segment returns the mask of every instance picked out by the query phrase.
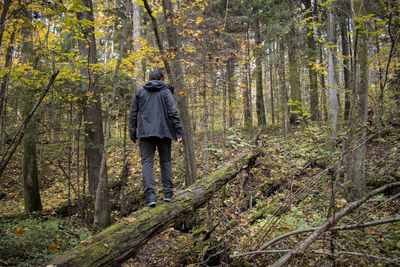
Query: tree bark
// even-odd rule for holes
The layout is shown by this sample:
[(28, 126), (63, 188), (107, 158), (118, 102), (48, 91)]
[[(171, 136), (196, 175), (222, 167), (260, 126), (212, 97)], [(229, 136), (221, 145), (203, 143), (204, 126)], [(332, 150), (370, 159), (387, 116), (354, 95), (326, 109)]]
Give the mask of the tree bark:
[(3, 4), (3, 9), (0, 18), (0, 47), (2, 46), (2, 42), (6, 19), (7, 14), (11, 3), (11, 0), (5, 0)]
[(250, 58), (249, 31), (247, 26), (246, 31), (246, 38), (247, 44), (245, 50), (246, 48), (246, 61), (244, 65), (245, 69), (244, 74), (245, 74), (243, 79), (245, 84), (243, 96), (244, 112), (244, 126), (249, 128), (252, 126), (251, 105), (251, 92), (250, 71), (251, 73), (250, 66)]
[[(100, 93), (98, 87), (98, 76), (94, 70), (97, 63), (96, 41), (94, 33), (94, 28), (92, 25), (80, 24), (82, 37), (78, 39), (80, 58), (83, 63), (80, 69), (81, 73), (81, 86), (86, 95), (84, 102), (86, 103), (84, 110), (85, 132), (85, 152), (87, 157), (89, 188), (89, 193), (92, 197), (96, 194), (97, 186), (99, 179), (102, 155), (104, 147), (103, 127), (102, 118), (101, 102)], [(78, 20), (82, 21), (86, 20), (94, 23), (92, 0), (82, 0), (83, 7), (88, 8), (76, 14)]]
[[(365, 173), (365, 158), (366, 146), (364, 141), (366, 137), (367, 131), (366, 124), (367, 120), (368, 108), (369, 71), (368, 38), (367, 27), (365, 22), (361, 22), (359, 30), (356, 34), (355, 49), (355, 62), (353, 75), (353, 83), (352, 104), (349, 115), (348, 138), (345, 146), (350, 152), (349, 156), (347, 156), (345, 164), (346, 166), (345, 181), (347, 185), (346, 192), (346, 197), (351, 200), (357, 199), (364, 195), (366, 186)], [(357, 5), (355, 10), (365, 10), (362, 6)], [(360, 143), (360, 145), (354, 147), (354, 145)], [(359, 17), (365, 14), (363, 12)]]
[(350, 12), (350, 8), (348, 6), (348, 2), (344, 0), (341, 3), (340, 15), (339, 19), (341, 39), (342, 43), (343, 63), (344, 88), (345, 99), (344, 100), (344, 121), (348, 120), (351, 102), (351, 62), (349, 57), (350, 55), (349, 47), (348, 24), (347, 20), (348, 18), (348, 12)]
[[(36, 145), (38, 137), (38, 117), (34, 117), (26, 123), (22, 140), (23, 156), (22, 169), (24, 189), (24, 194), (25, 212), (29, 213), (36, 211), (42, 210), (39, 188), (39, 182), (37, 162)], [(32, 21), (32, 16), (31, 11), (24, 7), (22, 11), (25, 19), (21, 30), (22, 34), (21, 63), (28, 66), (33, 67), (34, 63), (33, 37), (31, 29)], [(35, 93), (35, 89), (28, 85), (24, 85), (22, 89), (23, 108), (22, 113), (24, 117), (28, 117), (29, 113), (34, 106)]]
[(262, 55), (260, 46), (261, 46), (260, 22), (258, 18), (256, 18), (254, 24), (253, 30), (255, 35), (255, 61), (256, 67), (255, 65), (256, 85), (256, 105), (257, 121), (258, 125), (266, 125), (265, 111), (264, 104), (264, 99), (262, 83), (262, 68), (261, 59)]
[(209, 176), (177, 194), (175, 198), (170, 202), (161, 204), (153, 208), (145, 208), (131, 215), (122, 221), (106, 229), (102, 232), (47, 264), (47, 266), (55, 266), (59, 267), (64, 266), (118, 266), (128, 259), (134, 257), (141, 248), (148, 240), (168, 227), (178, 220), (192, 215), (194, 211), (206, 203), (221, 187), (232, 179), (241, 171), (252, 166), (258, 156), (251, 153), (250, 154), (224, 167), (209, 175)]
[(235, 93), (234, 94), (235, 89), (233, 77), (234, 76), (235, 62), (234, 56), (232, 54), (228, 57), (227, 61), (226, 70), (227, 91), (228, 107), (228, 111), (229, 119), (228, 124), (229, 128), (234, 127), (234, 121), (235, 121), (233, 109), (233, 105)]
[(336, 35), (335, 26), (336, 28), (335, 19), (334, 8), (330, 7), (328, 14), (328, 43), (330, 47), (328, 55), (328, 96), (327, 100), (328, 106), (327, 112), (328, 118), (326, 146), (328, 150), (334, 152), (336, 145), (337, 132), (338, 112), (337, 86), (335, 76), (335, 70), (334, 57), (336, 54)]
[(6, 109), (5, 105), (6, 101), (6, 94), (8, 85), (9, 77), (9, 72), (8, 70), (12, 65), (13, 54), (15, 38), (15, 31), (13, 31), (10, 38), (10, 42), (8, 47), (7, 47), (5, 59), (4, 69), (6, 72), (2, 78), (1, 84), (0, 87), (0, 120), (0, 147), (2, 147), (5, 143), (5, 118), (4, 114), (6, 113)]
[(184, 158), (186, 170), (185, 185), (189, 186), (195, 182), (196, 178), (196, 161), (194, 153), (192, 128), (188, 104), (188, 99), (185, 86), (181, 64), (181, 56), (180, 45), (176, 28), (173, 22), (174, 15), (172, 5), (170, 0), (163, 0), (162, 3), (168, 39), (169, 49), (170, 53), (175, 55), (172, 60), (172, 75), (170, 78), (170, 82), (175, 86), (178, 93), (177, 99), (177, 103), (184, 132), (183, 140), (184, 154)]
[(293, 25), (289, 32), (289, 37), (288, 35), (290, 46), (288, 50), (289, 72), (289, 80), (291, 89), (290, 94), (292, 102), (291, 105), (290, 122), (291, 124), (298, 123), (298, 119), (302, 114), (301, 106), (302, 106), (301, 100), (300, 81), (300, 76), (298, 68), (298, 51), (297, 38), (298, 38), (295, 27)]
[(270, 85), (271, 103), (271, 115), (272, 123), (275, 124), (275, 109), (274, 100), (275, 102), (274, 95), (274, 87), (273, 72), (273, 68), (272, 59), (269, 60), (271, 61), (269, 65), (270, 69), (269, 68), (270, 80)]
[(279, 42), (279, 64), (278, 62), (279, 67), (278, 74), (279, 72), (280, 90), (280, 95), (281, 93), (280, 102), (280, 107), (282, 115), (282, 120), (285, 132), (286, 133), (287, 133), (289, 125), (289, 119), (288, 94), (286, 85), (286, 81), (285, 54), (285, 50), (284, 41), (282, 38)]
[(125, 47), (127, 36), (129, 22), (125, 21), (123, 24), (122, 32), (120, 40), (120, 48), (119, 55), (115, 69), (113, 77), (113, 89), (111, 99), (106, 111), (107, 117), (105, 124), (105, 134), (104, 147), (102, 155), (101, 165), (99, 173), (99, 181), (97, 186), (95, 202), (95, 209), (94, 224), (101, 228), (105, 228), (111, 224), (111, 212), (109, 200), (108, 188), (108, 184), (106, 164), (107, 152), (108, 148), (108, 144), (110, 136), (110, 125), (112, 112), (112, 108), (114, 105), (117, 88), (117, 83), (118, 75), (122, 59), (125, 51)]

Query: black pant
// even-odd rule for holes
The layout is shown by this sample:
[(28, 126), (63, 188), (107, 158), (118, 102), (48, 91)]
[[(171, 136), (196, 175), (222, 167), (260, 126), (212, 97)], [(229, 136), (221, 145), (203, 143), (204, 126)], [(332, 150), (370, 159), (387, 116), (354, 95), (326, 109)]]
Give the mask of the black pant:
[(162, 139), (157, 137), (149, 137), (147, 138), (142, 138), (139, 140), (139, 144), (142, 168), (142, 178), (143, 182), (144, 192), (146, 196), (146, 202), (148, 203), (156, 200), (155, 178), (153, 169), (154, 163), (154, 157), (156, 146), (159, 154), (160, 161), (161, 179), (163, 189), (164, 197), (172, 198), (173, 192), (172, 174), (171, 151), (171, 139), (165, 138)]

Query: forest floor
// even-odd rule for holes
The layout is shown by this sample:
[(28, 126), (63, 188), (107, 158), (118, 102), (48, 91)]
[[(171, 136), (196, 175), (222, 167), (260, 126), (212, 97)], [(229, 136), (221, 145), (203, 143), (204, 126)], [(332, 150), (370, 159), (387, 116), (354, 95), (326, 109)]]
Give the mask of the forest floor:
[[(337, 153), (331, 154), (324, 150), (325, 130), (315, 126), (305, 128), (299, 126), (286, 135), (277, 128), (272, 127), (248, 130), (231, 130), (225, 135), (216, 132), (213, 143), (211, 133), (195, 135), (195, 144), (199, 178), (203, 177), (247, 151), (263, 149), (264, 153), (250, 170), (241, 173), (214, 196), (205, 206), (194, 213), (190, 219), (177, 223), (153, 238), (143, 247), (135, 258), (127, 261), (123, 266), (263, 266), (272, 264), (284, 254), (262, 253), (252, 256), (233, 257), (238, 254), (257, 250), (270, 240), (280, 235), (297, 229), (319, 226), (332, 214), (333, 208), (337, 212), (347, 205), (341, 180), (345, 169), (339, 167), (333, 168), (333, 172), (326, 172), (327, 168), (339, 160), (342, 142), (338, 142)], [(57, 207), (68, 200), (68, 182), (60, 166), (67, 170), (68, 157), (56, 154), (55, 145), (49, 144), (41, 158), (42, 166), (41, 195), (44, 209), (42, 213), (27, 216), (23, 214), (23, 195), (17, 156), (0, 182), (0, 266), (37, 266), (55, 257), (93, 235), (92, 229), (81, 221), (79, 213), (68, 218), (57, 216)], [(334, 264), (338, 266), (400, 266), (400, 224), (397, 222), (355, 230), (326, 233), (310, 246), (309, 253), (294, 258), (289, 265), (296, 266), (321, 266)], [(400, 180), (400, 129), (392, 128), (378, 134), (371, 133), (372, 138), (367, 141), (366, 172), (368, 191), (387, 183)], [(141, 190), (140, 165), (138, 149), (129, 145), (129, 176), (123, 192), (111, 192), (114, 209), (112, 213), (115, 222), (127, 214), (144, 206), (144, 199)], [(343, 218), (338, 225), (355, 224), (400, 217), (400, 199), (387, 200), (399, 192), (387, 192), (371, 199), (353, 213)], [(108, 164), (110, 184), (119, 180), (122, 172), (122, 140), (112, 140)], [(174, 181), (177, 192), (184, 187), (184, 165), (181, 145), (173, 144), (173, 161)], [(306, 233), (281, 240), (265, 250), (287, 249), (292, 250), (310, 234)], [(341, 251), (361, 253), (349, 255), (344, 253), (331, 257), (315, 253), (322, 252), (337, 253)], [(159, 178), (159, 169), (156, 161), (155, 175)], [(81, 190), (76, 181), (72, 180), (77, 190)], [(62, 162), (54, 162), (53, 158), (61, 158)], [(334, 191), (334, 203), (332, 206), (332, 187)], [(204, 140), (208, 141), (208, 146), (204, 148)], [(157, 189), (162, 188), (157, 180)], [(341, 161), (335, 166), (342, 166)], [(76, 170), (72, 167), (71, 174)]]

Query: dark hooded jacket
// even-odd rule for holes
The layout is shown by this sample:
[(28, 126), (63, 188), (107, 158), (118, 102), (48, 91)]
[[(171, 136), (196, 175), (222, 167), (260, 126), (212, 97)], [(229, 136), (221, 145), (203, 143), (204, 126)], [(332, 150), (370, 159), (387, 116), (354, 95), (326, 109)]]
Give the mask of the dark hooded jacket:
[(167, 83), (160, 80), (153, 80), (144, 84), (136, 93), (131, 104), (129, 125), (130, 139), (133, 141), (139, 138), (152, 137), (167, 138), (175, 140), (183, 137), (183, 131), (175, 101), (172, 95), (173, 87)]

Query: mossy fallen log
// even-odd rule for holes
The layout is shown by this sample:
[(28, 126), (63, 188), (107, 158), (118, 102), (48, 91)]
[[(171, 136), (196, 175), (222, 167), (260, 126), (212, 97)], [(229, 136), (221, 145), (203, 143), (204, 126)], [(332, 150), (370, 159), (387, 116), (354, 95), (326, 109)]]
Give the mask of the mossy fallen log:
[(167, 228), (176, 221), (191, 215), (193, 211), (197, 209), (207, 202), (221, 187), (232, 179), (241, 171), (253, 165), (258, 155), (250, 154), (226, 166), (222, 167), (218, 170), (184, 190), (178, 193), (174, 199), (170, 202), (160, 204), (153, 208), (145, 208), (138, 211), (121, 221), (107, 228), (95, 236), (50, 262), (47, 266), (118, 266), (125, 261), (135, 256), (140, 249), (149, 239)]

